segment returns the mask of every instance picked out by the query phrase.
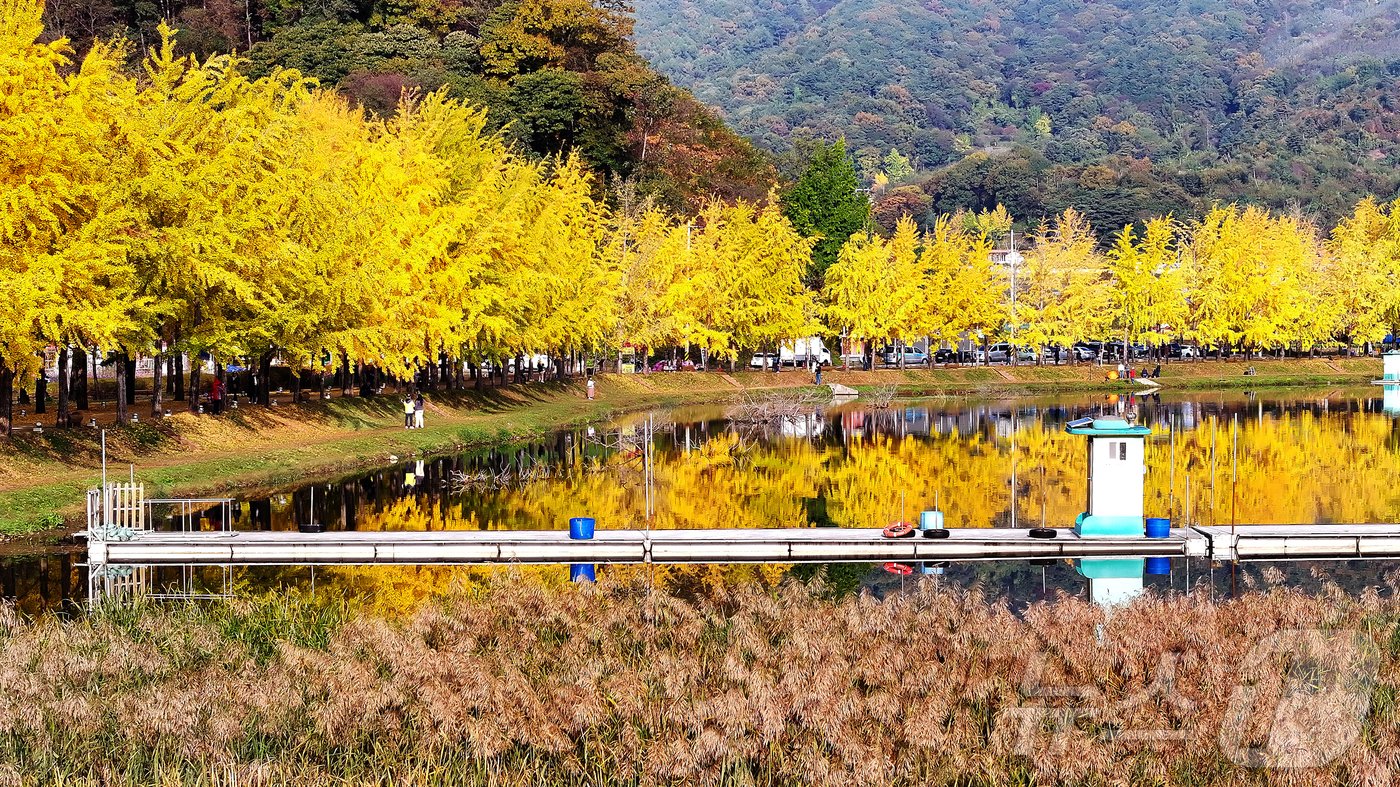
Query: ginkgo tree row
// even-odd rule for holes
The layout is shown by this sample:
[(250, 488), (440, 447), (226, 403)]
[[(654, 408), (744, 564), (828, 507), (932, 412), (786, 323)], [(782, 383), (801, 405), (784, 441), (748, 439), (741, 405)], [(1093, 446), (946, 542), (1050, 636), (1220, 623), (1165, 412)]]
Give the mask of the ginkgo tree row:
[[(870, 346), (922, 337), (951, 342), (963, 337), (1006, 338), (1025, 348), (1115, 336), (1156, 345), (1180, 336), (1209, 346), (1308, 347), (1331, 341), (1378, 341), (1395, 326), (1400, 304), (1400, 209), (1367, 201), (1326, 237), (1301, 218), (1230, 205), (1188, 224), (1162, 218), (1101, 241), (1072, 210), (1039, 227), (1024, 246), (1012, 300), (1010, 273), (992, 255), (1012, 221), (1005, 213), (938, 217), (922, 232), (907, 218), (888, 239), (864, 231), (846, 239), (819, 292), (804, 286), (815, 240), (798, 233), (775, 205), (711, 202), (695, 216), (678, 216), (625, 199), (614, 209), (598, 200), (596, 184), (575, 158), (531, 160), (488, 131), (484, 111), (432, 94), (405, 100), (392, 118), (372, 116), (288, 70), (251, 81), (231, 56), (199, 62), (174, 52), (169, 28), (135, 76), (124, 69), (128, 53), (98, 44), (76, 65), (64, 41), (44, 42), (39, 0), (4, 0), (0, 8), (0, 385), (0, 432), (8, 432), (14, 385), (38, 376), (46, 349), (57, 348), (59, 419), (67, 412), (68, 365), (95, 352), (130, 371), (135, 356), (154, 357), (153, 411), (162, 409), (161, 370), (194, 356), (255, 365), (264, 402), (275, 357), (299, 373), (383, 376), (455, 375), (531, 354), (560, 359), (634, 349), (685, 348), (721, 362), (812, 334), (842, 335)], [(132, 376), (117, 374), (120, 418)], [(198, 396), (200, 364), (192, 365), (189, 392)]]
[[(558, 358), (617, 346), (689, 343), (721, 358), (736, 358), (740, 348), (809, 330), (816, 308), (801, 282), (812, 244), (793, 230), (775, 206), (713, 203), (688, 220), (650, 209), (615, 214), (597, 201), (590, 176), (575, 158), (529, 160), (487, 131), (484, 112), (435, 94), (405, 101), (391, 120), (371, 116), (288, 70), (250, 81), (230, 56), (200, 62), (174, 53), (168, 27), (137, 78), (122, 70), (127, 53), (99, 44), (78, 64), (69, 63), (66, 42), (43, 42), (38, 0), (8, 0), (0, 24), (0, 235), (0, 431), (8, 431), (13, 386), (40, 373), (44, 349), (57, 347), (60, 418), (66, 410), (69, 357), (99, 350), (124, 367), (137, 355), (154, 357), (156, 374), (176, 358), (249, 359), (258, 369), (263, 401), (275, 356), (294, 369), (320, 372), (352, 368), (406, 380), (422, 370), (541, 354)], [(126, 400), (127, 374), (117, 374), (119, 418)], [(191, 395), (199, 391), (198, 363), (191, 370)], [(152, 407), (159, 412), (162, 387), (158, 377)]]
[(1327, 235), (1303, 218), (1272, 213), (1259, 207), (1218, 206), (1194, 222), (1161, 218), (1121, 229), (1103, 244), (1083, 216), (1072, 209), (1036, 227), (1022, 251), (1012, 299), (1012, 271), (1005, 263), (991, 264), (992, 239), (1012, 223), (1003, 213), (939, 217), (924, 234), (906, 217), (889, 239), (859, 233), (845, 244), (836, 263), (827, 270), (823, 298), (828, 329), (873, 345), (927, 338), (948, 342), (967, 337), (1010, 341), (1021, 348), (1036, 349), (1113, 338), (1154, 347), (1183, 339), (1208, 349), (1241, 348), (1259, 351), (1308, 351), (1324, 345), (1379, 343), (1400, 328), (1400, 202), (1388, 205), (1367, 199)]

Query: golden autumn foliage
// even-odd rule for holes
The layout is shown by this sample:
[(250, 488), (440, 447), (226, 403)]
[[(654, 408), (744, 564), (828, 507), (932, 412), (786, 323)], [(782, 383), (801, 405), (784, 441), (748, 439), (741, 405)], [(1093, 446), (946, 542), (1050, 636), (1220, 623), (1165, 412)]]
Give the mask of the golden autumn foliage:
[[(200, 61), (176, 53), (169, 27), (146, 56), (140, 78), (122, 71), (123, 53), (98, 45), (77, 65), (65, 40), (42, 44), (40, 0), (10, 0), (0, 21), (0, 139), (7, 154), (0, 170), (5, 198), (0, 204), (0, 401), (10, 402), (10, 383), (38, 372), (37, 352), (52, 344), (110, 351), (125, 357), (156, 354), (159, 342), (178, 352), (268, 364), (275, 354), (296, 369), (370, 365), (400, 379), (441, 358), (478, 362), (534, 354), (591, 353), (628, 343), (656, 346), (691, 344), (730, 360), (743, 348), (813, 331), (815, 308), (800, 279), (812, 247), (772, 206), (712, 201), (689, 220), (652, 210), (639, 217), (615, 214), (598, 201), (591, 176), (574, 156), (533, 161), (487, 130), (485, 112), (435, 94), (405, 98), (392, 120), (372, 116), (288, 69), (250, 80), (232, 55)], [(0, 413), (0, 432), (9, 430), (8, 409)]]
[(629, 345), (641, 349), (683, 348), (723, 362), (812, 334), (841, 334), (873, 346), (893, 341), (1011, 338), (1026, 347), (1116, 336), (1155, 346), (1177, 338), (1263, 351), (1380, 340), (1400, 323), (1400, 209), (1366, 200), (1327, 237), (1303, 218), (1223, 205), (1194, 223), (1160, 219), (1115, 233), (1104, 251), (1082, 215), (1069, 210), (1035, 230), (1012, 294), (1010, 271), (990, 256), (1014, 220), (1005, 210), (935, 218), (922, 232), (906, 219), (888, 239), (861, 233), (847, 239), (820, 293), (803, 285), (815, 240), (796, 231), (775, 205), (710, 200), (693, 216), (676, 216), (644, 205), (611, 208), (577, 157), (531, 160), (488, 129), (485, 113), (437, 93), (406, 97), (392, 120), (370, 115), (288, 69), (250, 80), (234, 55), (198, 60), (175, 52), (169, 26), (146, 55), (140, 76), (122, 70), (127, 53), (96, 45), (76, 64), (65, 41), (44, 42), (40, 0), (6, 0), (0, 20), (0, 287), (0, 431), (8, 431), (11, 386), (39, 372), (38, 354), (52, 346), (109, 351), (115, 360), (171, 352), (270, 366), (274, 355), (295, 369), (373, 367), (401, 380), (438, 361), (479, 363), (533, 355), (598, 357)]

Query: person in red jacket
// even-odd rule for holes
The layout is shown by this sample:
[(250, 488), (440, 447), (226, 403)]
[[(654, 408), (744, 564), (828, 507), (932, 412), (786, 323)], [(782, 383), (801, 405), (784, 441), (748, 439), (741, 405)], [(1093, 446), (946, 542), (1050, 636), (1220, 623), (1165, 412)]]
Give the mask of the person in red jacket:
[(216, 376), (211, 378), (209, 399), (211, 413), (218, 415), (222, 410), (222, 404), (224, 396), (224, 383)]

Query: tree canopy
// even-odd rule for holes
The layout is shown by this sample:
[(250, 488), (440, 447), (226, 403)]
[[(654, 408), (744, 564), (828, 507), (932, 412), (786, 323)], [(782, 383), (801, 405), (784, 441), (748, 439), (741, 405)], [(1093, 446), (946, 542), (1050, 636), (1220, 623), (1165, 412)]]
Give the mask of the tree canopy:
[(809, 163), (794, 185), (782, 195), (783, 212), (799, 231), (818, 238), (812, 252), (812, 262), (808, 277), (811, 282), (819, 282), (827, 268), (837, 260), (842, 246), (853, 233), (866, 227), (870, 212), (868, 198), (860, 189), (853, 164), (847, 156), (844, 141), (838, 139), (834, 144), (818, 144), (814, 149)]

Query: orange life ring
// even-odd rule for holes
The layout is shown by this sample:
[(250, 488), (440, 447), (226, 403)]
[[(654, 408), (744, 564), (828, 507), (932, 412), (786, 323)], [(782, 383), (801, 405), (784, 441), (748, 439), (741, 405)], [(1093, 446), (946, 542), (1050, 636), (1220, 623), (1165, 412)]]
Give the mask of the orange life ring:
[(915, 532), (915, 528), (910, 524), (906, 522), (897, 522), (885, 528), (882, 532), (885, 538), (901, 538), (912, 537)]
[(883, 569), (890, 573), (900, 575), (909, 575), (913, 573), (913, 568), (907, 565), (895, 562), (888, 562), (883, 565)]

